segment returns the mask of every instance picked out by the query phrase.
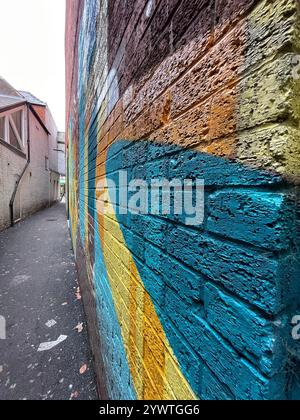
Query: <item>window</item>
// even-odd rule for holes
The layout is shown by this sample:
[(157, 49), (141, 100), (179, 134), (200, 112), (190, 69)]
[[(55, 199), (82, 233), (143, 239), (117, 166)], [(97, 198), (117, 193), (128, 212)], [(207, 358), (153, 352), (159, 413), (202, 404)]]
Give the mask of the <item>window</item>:
[(23, 111), (21, 110), (16, 112), (15, 111), (12, 115), (11, 113), (11, 117), (14, 123), (17, 130), (20, 135), (21, 138), (22, 136), (23, 126), (22, 117)]
[(0, 117), (0, 139), (5, 140), (5, 117)]
[(9, 134), (10, 144), (15, 147), (18, 148), (20, 148), (20, 146), (18, 142), (18, 138), (13, 127), (11, 123), (9, 121)]
[(13, 110), (6, 113), (0, 116), (0, 138), (14, 147), (22, 151), (24, 148), (25, 143), (24, 134), (24, 113), (23, 109), (16, 109), (18, 110)]

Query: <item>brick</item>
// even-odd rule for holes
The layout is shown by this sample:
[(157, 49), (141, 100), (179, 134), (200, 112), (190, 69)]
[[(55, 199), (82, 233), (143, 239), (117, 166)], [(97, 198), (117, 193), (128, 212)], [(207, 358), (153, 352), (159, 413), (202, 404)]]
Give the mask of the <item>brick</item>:
[(233, 395), (227, 387), (226, 384), (221, 384), (212, 372), (205, 366), (203, 369), (203, 387), (201, 391), (201, 400), (207, 401), (218, 400), (226, 401), (226, 400), (230, 401), (235, 399)]
[(300, 166), (297, 157), (300, 150), (299, 133), (296, 129), (287, 125), (276, 124), (272, 128), (268, 127), (261, 129), (255, 129), (250, 131), (246, 131), (240, 134), (236, 140), (236, 145), (238, 152), (238, 161), (242, 163), (246, 163), (251, 167), (263, 167), (271, 173), (275, 172), (283, 175), (293, 183), (299, 183)]
[[(218, 187), (241, 186), (275, 185), (282, 182), (281, 176), (275, 173), (267, 171), (255, 169), (250, 166), (244, 165), (232, 159), (224, 159), (220, 157), (204, 153), (191, 150), (187, 151), (183, 150), (179, 153), (173, 155), (172, 158), (165, 162), (165, 167), (168, 163), (168, 169), (167, 173), (169, 177), (176, 179), (199, 179), (204, 181), (206, 187)], [(164, 165), (160, 162), (161, 167)], [(156, 161), (156, 166), (159, 164)]]
[[(200, 397), (203, 384), (203, 370), (205, 366), (203, 361), (195, 351), (191, 347), (183, 335), (181, 335), (177, 328), (170, 320), (171, 317), (166, 317), (164, 314), (165, 320), (165, 330), (169, 341), (172, 346), (177, 346), (177, 358), (180, 359), (182, 368), (187, 379), (192, 385), (194, 390)], [(171, 311), (174, 312), (174, 307)]]
[[(267, 56), (272, 54), (281, 49), (292, 49), (296, 41), (295, 31), (291, 30), (294, 26), (297, 18), (295, 4), (292, 0), (283, 6), (280, 0), (274, 4), (262, 3), (251, 15), (245, 32), (245, 21), (238, 25), (236, 29), (210, 51), (187, 75), (172, 88), (172, 96), (175, 102), (172, 107), (174, 116), (183, 107), (182, 103), (186, 94), (189, 107), (192, 100), (199, 101), (209, 93), (216, 91), (218, 87), (236, 81), (243, 72)], [(189, 49), (193, 45), (194, 39), (190, 43), (186, 41), (183, 49), (178, 54), (178, 60), (176, 54), (169, 60), (170, 68), (160, 68), (154, 76), (142, 86), (137, 88), (137, 94), (131, 108), (126, 110), (126, 121), (132, 121), (136, 114), (135, 107), (144, 108), (164, 90), (168, 88), (179, 76), (185, 68), (195, 60), (195, 54), (199, 52), (199, 39), (196, 38), (198, 42), (197, 47), (192, 49), (194, 56)], [(285, 18), (284, 28), (282, 22)], [(203, 27), (202, 23), (197, 27)], [(206, 18), (206, 22), (210, 21)]]
[(223, 292), (211, 284), (207, 284), (205, 288), (205, 303), (206, 319), (208, 323), (236, 349), (239, 353), (244, 355), (266, 375), (271, 376), (281, 371), (285, 368), (284, 345), (283, 332), (286, 327), (282, 321), (278, 320), (276, 323), (266, 319), (248, 307), (243, 302), (239, 301), (234, 297)]
[[(256, 306), (266, 311), (267, 313), (276, 314), (282, 309), (281, 294), (280, 271), (281, 263), (268, 257), (247, 249), (193, 232), (180, 228), (176, 227), (169, 231), (166, 239), (167, 243), (167, 252), (185, 264), (196, 270), (213, 281), (221, 284), (234, 293)], [(196, 248), (199, 252), (193, 252)]]
[[(96, 362), (110, 379), (106, 385), (109, 398), (172, 399), (194, 396), (206, 400), (215, 399), (234, 400), (297, 399), (300, 389), (286, 368), (291, 365), (298, 367), (293, 345), (288, 341), (290, 315), (299, 309), (298, 214), (296, 210), (299, 180), (299, 84), (297, 78), (296, 53), (299, 49), (300, 11), (297, 0), (253, 1), (138, 0), (101, 2), (89, 1), (69, 4), (67, 27), (67, 106), (70, 146), (69, 150), (72, 233), (78, 266), (90, 291), (94, 321), (90, 328), (101, 335), (101, 357)], [(128, 181), (136, 178), (150, 182), (153, 178), (205, 180), (205, 220), (198, 226), (187, 226), (185, 215), (120, 215), (118, 199), (110, 198), (116, 214), (97, 218), (95, 184), (106, 177), (117, 182), (117, 192), (120, 188), (117, 173), (119, 169), (128, 170)], [(293, 350), (292, 357), (283, 343)]]
[[(169, 286), (174, 291), (185, 301), (190, 304), (198, 302), (203, 302), (204, 280), (201, 274), (196, 273), (186, 268), (179, 262), (166, 255), (164, 255), (156, 248), (150, 245), (147, 247), (145, 252), (146, 262), (150, 269), (158, 274), (162, 277), (164, 284)], [(170, 272), (173, 275), (170, 277)]]
[(267, 379), (260, 374), (256, 369), (245, 360), (217, 334), (210, 328), (204, 320), (195, 316), (185, 317), (176, 318), (177, 324), (182, 322), (182, 329), (189, 342), (196, 343), (196, 350), (208, 366), (214, 373), (220, 383), (226, 384), (236, 399), (245, 400), (257, 400), (282, 399), (284, 391), (282, 385), (284, 382), (284, 374), (279, 374), (271, 379)]
[(256, 4), (259, 3), (257, 0), (232, 0), (228, 1), (222, 0), (216, 0), (215, 11), (215, 30), (217, 38), (223, 35), (227, 30), (232, 28), (237, 21), (248, 11)]
[(229, 190), (217, 192), (209, 197), (208, 204), (208, 214), (207, 229), (215, 233), (231, 238), (249, 243), (253, 245), (274, 251), (287, 250), (292, 244), (294, 237), (293, 227), (295, 222), (295, 197), (286, 193), (277, 193), (257, 191)]

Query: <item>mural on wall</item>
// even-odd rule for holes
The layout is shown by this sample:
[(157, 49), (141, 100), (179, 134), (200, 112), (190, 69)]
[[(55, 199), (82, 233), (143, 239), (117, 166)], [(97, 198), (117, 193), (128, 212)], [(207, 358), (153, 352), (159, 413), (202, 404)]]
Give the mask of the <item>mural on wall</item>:
[[(67, 73), (69, 200), (71, 234), (79, 270), (84, 270), (84, 287), (92, 290), (95, 314), (92, 329), (97, 330), (101, 352), (98, 362), (103, 372), (105, 395), (113, 399), (249, 399), (300, 398), (300, 386), (296, 373), (300, 368), (300, 359), (297, 344), (291, 337), (289, 326), (292, 318), (300, 309), (299, 261), (297, 229), (297, 207), (299, 175), (299, 81), (295, 75), (295, 50), (299, 45), (299, 13), (297, 1), (232, 1), (224, 7), (223, 1), (162, 1), (74, 0), (68, 4), (67, 37)], [(186, 224), (187, 214), (122, 211), (119, 192), (124, 186), (119, 176), (121, 170), (127, 173), (126, 188), (134, 179), (149, 183), (154, 179), (204, 181), (204, 219), (196, 225)], [(129, 188), (127, 200), (134, 194)]]

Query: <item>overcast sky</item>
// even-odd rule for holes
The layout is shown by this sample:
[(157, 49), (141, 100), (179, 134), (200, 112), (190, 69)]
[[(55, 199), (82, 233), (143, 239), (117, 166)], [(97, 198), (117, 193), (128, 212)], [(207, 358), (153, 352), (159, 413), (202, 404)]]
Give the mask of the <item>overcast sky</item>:
[(65, 131), (65, 77), (64, 46), (65, 0), (0, 0), (0, 36), (1, 42), (0, 65), (0, 75), (6, 79), (16, 89), (29, 91), (43, 101), (48, 103), (59, 130)]

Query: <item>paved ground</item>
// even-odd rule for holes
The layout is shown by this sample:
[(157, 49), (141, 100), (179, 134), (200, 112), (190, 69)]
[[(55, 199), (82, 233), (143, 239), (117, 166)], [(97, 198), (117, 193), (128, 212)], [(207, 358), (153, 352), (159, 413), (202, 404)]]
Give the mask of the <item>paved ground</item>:
[[(6, 340), (1, 339), (0, 329), (0, 400), (25, 399), (41, 400), (97, 399), (95, 380), (84, 320), (82, 302), (76, 294), (78, 286), (74, 261), (66, 221), (64, 204), (58, 204), (52, 208), (42, 211), (14, 227), (0, 234), (0, 327), (4, 317), (6, 321)], [(41, 344), (52, 342), (66, 337), (65, 340), (50, 350), (38, 351)], [(84, 328), (81, 333), (74, 328), (82, 323)], [(46, 325), (49, 321), (56, 321), (52, 327), (53, 322)]]

